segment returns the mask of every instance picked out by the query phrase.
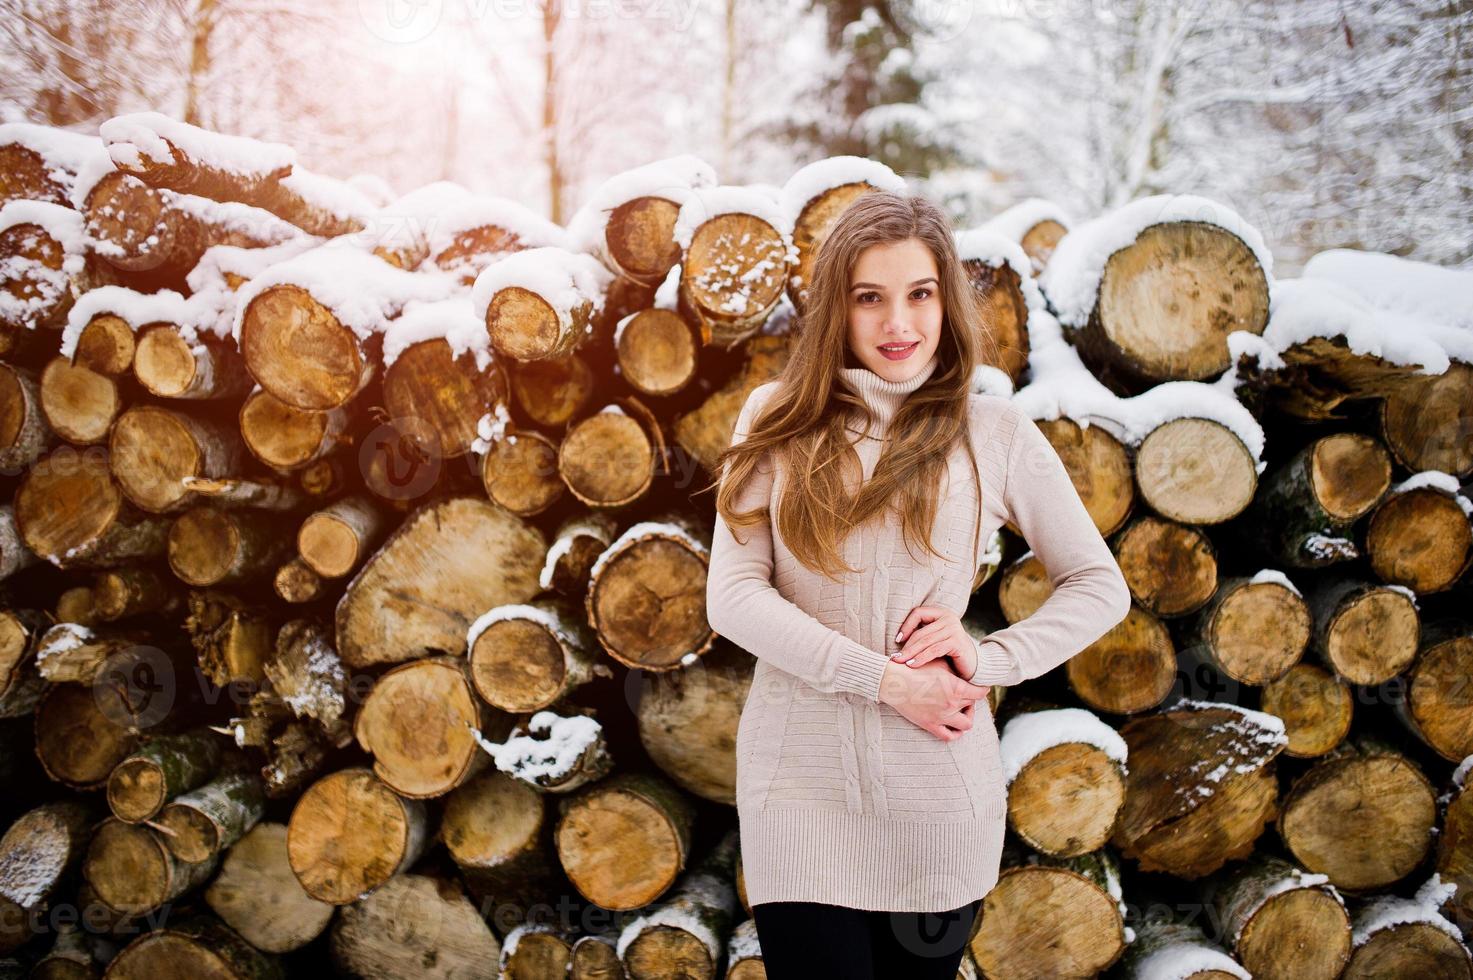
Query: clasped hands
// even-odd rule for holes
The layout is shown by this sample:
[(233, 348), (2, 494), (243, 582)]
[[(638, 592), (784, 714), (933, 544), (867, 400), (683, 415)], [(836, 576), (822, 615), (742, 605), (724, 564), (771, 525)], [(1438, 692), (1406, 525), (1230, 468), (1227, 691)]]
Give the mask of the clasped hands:
[(972, 727), (975, 702), (989, 696), (990, 686), (972, 684), (969, 680), (976, 668), (976, 646), (954, 611), (936, 606), (916, 606), (903, 620), (895, 639), (902, 647), (886, 664), (879, 693), (880, 699), (919, 727), (945, 741), (955, 740)]

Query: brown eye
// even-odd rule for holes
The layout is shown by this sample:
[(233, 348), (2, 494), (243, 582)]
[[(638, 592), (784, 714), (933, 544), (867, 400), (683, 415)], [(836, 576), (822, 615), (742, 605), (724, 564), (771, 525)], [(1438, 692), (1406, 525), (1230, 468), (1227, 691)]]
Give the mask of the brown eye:
[[(921, 300), (931, 298), (932, 290), (927, 287), (919, 287), (912, 296)], [(917, 297), (916, 294), (924, 294)]]

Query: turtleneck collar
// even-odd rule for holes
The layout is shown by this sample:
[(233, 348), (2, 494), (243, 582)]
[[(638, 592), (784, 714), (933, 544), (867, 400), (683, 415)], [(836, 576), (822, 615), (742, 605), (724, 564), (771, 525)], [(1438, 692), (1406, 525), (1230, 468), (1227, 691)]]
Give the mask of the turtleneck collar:
[(912, 378), (904, 381), (888, 381), (866, 367), (847, 367), (840, 370), (840, 378), (848, 387), (861, 397), (875, 417), (875, 423), (881, 432), (886, 428), (907, 396), (921, 386), (935, 371), (939, 364), (939, 356), (933, 352), (932, 356)]

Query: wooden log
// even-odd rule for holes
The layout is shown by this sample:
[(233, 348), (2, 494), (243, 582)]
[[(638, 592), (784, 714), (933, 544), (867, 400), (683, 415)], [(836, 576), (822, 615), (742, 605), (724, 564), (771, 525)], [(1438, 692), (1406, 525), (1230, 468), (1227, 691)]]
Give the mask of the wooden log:
[(1451, 588), (1473, 565), (1473, 505), (1457, 491), (1457, 482), (1449, 478), (1417, 485), (1415, 479), (1395, 487), (1371, 512), (1365, 534), (1365, 547), (1370, 564), (1377, 577), (1386, 583), (1404, 586), (1421, 594), (1441, 592)]
[(698, 664), (682, 670), (657, 673), (646, 676), (635, 710), (641, 744), (658, 767), (688, 792), (708, 800), (735, 806), (736, 800), (736, 737), (742, 711), (749, 694), (756, 662), (752, 655), (724, 641), (702, 657)]
[(155, 325), (140, 332), (133, 364), (134, 375), (145, 389), (159, 397), (192, 400), (238, 398), (250, 390), (253, 384), (233, 346), (218, 340), (203, 338), (192, 341), (173, 325)]
[(1021, 386), (1028, 363), (1030, 344), (1027, 328), (1029, 313), (1023, 283), (1027, 270), (1016, 269), (1006, 259), (1006, 254), (998, 249), (996, 238), (968, 235), (958, 237), (957, 243), (963, 269), (986, 315), (987, 326), (984, 363), (1008, 375), (1015, 387)]
[(366, 349), (350, 328), (341, 323), (336, 313), (301, 286), (286, 283), (270, 286), (251, 296), (241, 298), (245, 305), (240, 313), (239, 345), (251, 375), (262, 388), (294, 408), (325, 412), (348, 404), (376, 374), (371, 349)]
[(1115, 732), (1092, 714), (1078, 708), (1043, 708), (1010, 713), (1002, 732), (999, 746), (1007, 768), (1002, 774), (1007, 802), (1008, 823), (1021, 840), (1042, 854), (1064, 858), (1095, 852), (1106, 844), (1126, 799), (1125, 745)]
[(210, 145), (227, 139), (234, 145), (245, 141), (240, 137), (227, 137), (153, 113), (132, 113), (106, 121), (98, 131), (107, 142), (112, 160), (119, 170), (154, 187), (252, 206), (272, 213), (312, 234), (329, 236), (353, 234), (363, 228), (364, 216), (373, 209), (369, 200), (349, 185), (298, 169), (288, 146), (252, 141), (252, 150), (211, 155)]
[(1352, 683), (1370, 685), (1383, 683), (1403, 671), (1415, 659), (1420, 631), (1420, 619), (1414, 600), (1401, 589), (1361, 581), (1350, 576), (1335, 576), (1316, 583), (1307, 593), (1307, 601), (1314, 620), (1313, 646), (1323, 663), (1338, 677)]
[(103, 443), (122, 408), (122, 399), (116, 379), (84, 365), (71, 363), (65, 357), (57, 356), (48, 361), (40, 376), (37, 393), (42, 416), (49, 429), (62, 438), (79, 445), (91, 445)]
[(617, 527), (611, 516), (603, 512), (592, 512), (588, 514), (571, 516), (559, 525), (547, 553), (539, 579), (539, 584), (544, 591), (553, 591), (565, 595), (581, 595), (587, 588), (591, 569), (600, 554), (612, 543), (617, 533)]
[(101, 143), (95, 136), (56, 126), (26, 123), (0, 124), (0, 204), (15, 200), (37, 200), (68, 206), (73, 180), (87, 161), (101, 151)]
[(1451, 910), (1452, 917), (1466, 938), (1473, 930), (1473, 903), (1469, 897), (1473, 892), (1473, 793), (1468, 792), (1465, 770), (1457, 770), (1450, 782), (1450, 788), (1438, 801), (1444, 808), (1439, 822), (1440, 830), (1435, 858), (1435, 869), (1442, 881), (1453, 885), (1457, 891), (1445, 901)]
[(38, 959), (30, 975), (33, 980), (97, 980), (101, 975), (100, 945), (91, 932), (70, 924), (57, 924), (55, 941), (50, 950)]
[(784, 199), (795, 216), (792, 232), (792, 242), (798, 253), (797, 263), (789, 270), (784, 286), (791, 303), (799, 313), (803, 311), (817, 256), (839, 216), (859, 197), (874, 190), (902, 190), (903, 182), (882, 165), (874, 165), (875, 173), (863, 180), (840, 183), (831, 187), (832, 181), (822, 181), (815, 186), (814, 181), (817, 171), (808, 169), (816, 165), (812, 164), (793, 173), (784, 189)]
[(515, 726), (499, 743), (476, 732), (478, 744), (494, 759), (498, 769), (542, 791), (565, 794), (603, 778), (613, 767), (601, 725), (589, 714), (573, 714), (564, 718), (548, 709), (536, 713), (522, 725)]
[(32, 939), (40, 916), (81, 861), (86, 850), (95, 819), (92, 808), (77, 800), (59, 800), (43, 804), (20, 815), (0, 837), (0, 954), (10, 953)]
[(0, 505), (0, 582), (20, 571), (39, 562), (39, 558), (24, 544), (15, 520), (13, 507), (8, 504)]
[(0, 718), (18, 717), (32, 713), (50, 683), (38, 670), (37, 654), (49, 624), (44, 612), (30, 609), (0, 609)]
[[(98, 373), (117, 378), (132, 370), (137, 347), (137, 338), (133, 325), (119, 313), (106, 309), (99, 309), (92, 313), (80, 330), (71, 360), (75, 364), (87, 367)], [(129, 290), (117, 294), (119, 298), (136, 294)]]
[(1177, 679), (1178, 656), (1167, 626), (1161, 619), (1133, 603), (1126, 618), (1067, 662), (1065, 670), (1070, 687), (1087, 706), (1097, 710), (1121, 714), (1131, 714), (1148, 710), (1162, 703), (1170, 693)]
[(428, 980), (452, 980), (459, 977), (492, 976), (504, 950), (479, 912), (455, 881), (414, 874), (398, 874), (361, 900), (345, 906), (331, 928), (331, 951), (334, 964), (349, 976), (422, 977)]
[(1137, 860), (1142, 871), (1164, 870), (1181, 878), (1196, 879), (1216, 870), (1226, 861), (1247, 856), (1264, 826), (1276, 814), (1277, 784), (1272, 763), (1286, 741), (1282, 722), (1270, 715), (1228, 704), (1185, 700), (1169, 711), (1130, 720), (1119, 730), (1129, 749), (1126, 803), (1110, 841), (1125, 856)]
[(1439, 907), (1452, 890), (1452, 886), (1442, 884), (1436, 875), (1417, 889), (1414, 897), (1384, 896), (1359, 908), (1354, 919), (1354, 950), (1342, 976), (1350, 980), (1366, 980), (1377, 977), (1441, 977), (1465, 979), (1473, 976), (1473, 959), (1457, 928), (1440, 914)]
[(478, 903), (497, 912), (489, 917), (504, 931), (507, 920), (523, 921), (526, 910), (561, 883), (562, 877), (551, 846), (552, 816), (546, 795), (524, 781), (487, 767), (448, 794), (438, 835)]
[[(512, 928), (506, 935), (502, 945), (499, 966), (501, 976), (566, 976), (569, 972), (572, 959), (572, 949), (576, 936), (575, 930), (544, 922), (525, 921)], [(615, 958), (614, 969), (620, 970)]]
[(1454, 360), (1443, 373), (1432, 375), (1418, 375), (1383, 398), (1379, 415), (1380, 434), (1393, 456), (1411, 472), (1439, 471), (1465, 478), (1473, 469), (1473, 440), (1470, 436), (1467, 407), (1473, 403), (1473, 365)]
[(426, 650), (462, 651), (468, 626), (487, 609), (501, 604), (528, 601), (537, 591), (536, 574), (547, 544), (539, 531), (485, 499), (453, 497), (426, 504), (410, 515), (348, 583), (334, 613), (338, 651), (344, 663), (356, 669), (376, 664), (396, 663), (422, 655)]
[(476, 693), (491, 706), (507, 712), (526, 713), (549, 707), (599, 676), (611, 677), (613, 672), (599, 662), (597, 641), (578, 608), (568, 599), (540, 598), (524, 604), (501, 605), (486, 612), (474, 622), (467, 633), (467, 658), (470, 678)]
[(489, 762), (489, 757), (480, 750), (471, 729), (497, 737), (512, 726), (510, 716), (500, 716), (477, 698), (464, 658), (440, 655), (396, 665), (379, 677), (356, 715), (352, 731), (360, 747), (372, 757), (374, 774), (399, 795), (416, 799), (439, 797), (466, 781)]
[(1219, 945), (1208, 938), (1201, 928), (1188, 921), (1177, 921), (1172, 918), (1153, 918), (1142, 921), (1133, 940), (1122, 955), (1118, 967), (1119, 975), (1126, 980), (1164, 980), (1167, 976), (1183, 980), (1245, 980), (1250, 975)]
[(658, 671), (689, 666), (710, 648), (714, 635), (705, 617), (704, 598), (709, 532), (689, 515), (668, 512), (630, 526), (600, 557), (591, 572), (590, 586), (585, 601), (587, 620), (607, 652), (626, 666)]
[(1284, 720), (1288, 740), (1283, 754), (1303, 758), (1317, 758), (1329, 752), (1349, 734), (1353, 713), (1353, 700), (1349, 686), (1317, 664), (1300, 662), (1282, 676), (1264, 685), (1261, 697), (1262, 710)]
[(263, 668), (274, 689), (298, 717), (316, 719), (333, 740), (345, 745), (349, 739), (349, 684), (347, 673), (335, 648), (330, 630), (323, 624), (307, 619), (296, 619), (286, 623), (276, 635), (275, 654)]
[(1262, 573), (1252, 576), (1231, 576), (1221, 579), (1211, 599), (1182, 627), (1186, 644), (1204, 652), (1214, 667), (1236, 682), (1259, 686), (1283, 676), (1302, 657), (1310, 641), (1312, 621), (1301, 592), (1281, 573)]
[(549, 247), (561, 248), (569, 244), (563, 228), (508, 197), (472, 195), (457, 201), (454, 206), (442, 210), (425, 228), (425, 244), (435, 269), (453, 276), (465, 287), (474, 284), (480, 272), (515, 253), (534, 248)]
[(42, 677), (53, 683), (92, 684), (112, 658), (125, 656), (129, 650), (148, 641), (150, 635), (138, 630), (105, 629), (95, 624), (91, 627), (71, 622), (59, 622), (47, 629), (36, 647), (36, 666)]
[(19, 335), (62, 325), (77, 296), (91, 285), (85, 275), (85, 238), (80, 217), (68, 207), (41, 202), (19, 201), (0, 205), (0, 259), (7, 273), (0, 282), (0, 329), (7, 337), (11, 348), (2, 352), (8, 357), (35, 345)]
[(1445, 759), (1456, 763), (1473, 754), (1473, 707), (1466, 695), (1465, 685), (1473, 674), (1473, 625), (1466, 620), (1444, 620), (1429, 625), (1421, 632), (1418, 657), (1405, 674), (1404, 697), (1393, 700), (1392, 706), (1399, 719), (1414, 736)]
[(216, 870), (215, 860), (194, 864), (177, 859), (165, 846), (161, 834), (147, 824), (135, 824), (109, 817), (99, 824), (91, 840), (82, 864), (82, 872), (103, 902), (118, 912), (140, 915), (157, 910), (207, 881)]
[(1195, 612), (1209, 601), (1218, 588), (1218, 557), (1211, 541), (1201, 529), (1147, 514), (1133, 519), (1112, 543), (1114, 553), (1136, 602), (1149, 611), (1163, 617), (1176, 617)]
[(33, 464), (53, 441), (54, 437), (42, 407), (40, 388), (33, 371), (10, 364), (0, 364), (0, 473), (16, 474)]
[(195, 915), (143, 934), (119, 952), (104, 974), (105, 980), (150, 980), (169, 975), (219, 978), (223, 980), (282, 980), (286, 975), (278, 961), (254, 948), (231, 929), (211, 916)]
[(171, 615), (182, 607), (183, 601), (175, 583), (150, 566), (134, 566), (98, 572), (92, 590), (92, 604), (97, 621), (111, 622), (147, 613)]
[(533, 423), (549, 429), (564, 427), (585, 409), (593, 395), (596, 379), (587, 361), (575, 353), (563, 357), (547, 358), (523, 363), (513, 362), (508, 365), (513, 395), (521, 412)]
[(1157, 513), (1169, 519), (1200, 525), (1218, 524), (1239, 515), (1252, 503), (1257, 485), (1257, 463), (1251, 451), (1231, 428), (1214, 420), (1189, 416), (1165, 422), (1155, 427), (1141, 442), (1135, 453), (1135, 475), (1142, 499)]
[(983, 899), (979, 925), (969, 942), (970, 951), (985, 976), (1042, 976), (1075, 977), (1092, 976), (1117, 961), (1126, 947), (1117, 861), (1107, 849), (1068, 859), (1041, 858), (1037, 864), (1025, 862), (1016, 852), (1006, 854), (998, 883)]
[(328, 926), (336, 907), (312, 897), (302, 887), (289, 865), (287, 847), (288, 827), (282, 823), (257, 823), (225, 855), (219, 873), (204, 891), (204, 898), (213, 912), (255, 948), (267, 953), (281, 954), (297, 950), (316, 939)]
[(762, 958), (761, 948), (754, 919), (749, 917), (744, 919), (735, 926), (727, 942), (727, 967), (725, 975), (730, 980), (765, 980), (766, 973)]
[(785, 337), (760, 335), (748, 341), (746, 348), (748, 359), (743, 369), (726, 385), (712, 394), (696, 409), (676, 418), (673, 428), (675, 442), (709, 474), (717, 473), (716, 462), (720, 453), (729, 447), (739, 413), (747, 398), (756, 387), (775, 378), (785, 365), (790, 355), (790, 340)]
[[(494, 352), (519, 361), (532, 361), (569, 356), (583, 346), (593, 332), (593, 321), (604, 306), (604, 294), (613, 276), (594, 257), (553, 246), (546, 246), (516, 252), (487, 267), (476, 277), (473, 297), (477, 318), (484, 321)], [(557, 293), (541, 293), (557, 284)]]
[(198, 476), (184, 476), (180, 481), (184, 489), (197, 500), (209, 501), (224, 507), (251, 507), (264, 511), (284, 511), (296, 509), (304, 500), (303, 494), (291, 485), (274, 480), (260, 481), (229, 478), (210, 478)]
[(684, 869), (689, 855), (694, 807), (670, 782), (653, 774), (626, 772), (602, 780), (559, 802), (560, 817), (554, 835), (560, 865), (581, 895), (605, 909), (630, 910), (649, 904), (669, 888)]
[[(1172, 380), (1205, 380), (1219, 375), (1231, 365), (1226, 336), (1235, 329), (1262, 335), (1269, 318), (1269, 279), (1248, 243), (1218, 224), (1175, 219), (1149, 225), (1130, 244), (1113, 252), (1105, 263), (1091, 312), (1071, 337), (1083, 360), (1105, 384), (1122, 394), (1132, 394), (1155, 383)], [(1048, 292), (1049, 277), (1041, 283)]]
[(340, 499), (307, 517), (299, 528), (296, 541), (298, 554), (307, 565), (321, 577), (330, 579), (346, 576), (356, 569), (379, 543), (387, 530), (387, 521), (382, 510), (367, 495), (355, 494)]
[(732, 882), (737, 846), (737, 832), (732, 830), (695, 866), (683, 875), (668, 895), (661, 898), (658, 907), (643, 913), (623, 928), (617, 946), (627, 976), (638, 980), (675, 975), (716, 980), (726, 957), (726, 943), (736, 917), (738, 904)]
[(1108, 537), (1122, 528), (1135, 505), (1136, 493), (1131, 461), (1124, 445), (1101, 425), (1082, 427), (1071, 418), (1062, 417), (1055, 420), (1040, 420), (1036, 423), (1060, 457), (1076, 490), (1102, 536)]
[(1248, 536), (1267, 557), (1291, 567), (1312, 568), (1358, 556), (1359, 551), (1349, 533), (1353, 523), (1370, 511), (1384, 495), (1391, 482), (1390, 458), (1382, 444), (1360, 433), (1339, 432), (1312, 441), (1282, 465), (1269, 472), (1242, 524)]
[(200, 588), (242, 583), (270, 576), (291, 551), (291, 542), (280, 533), (280, 521), (273, 513), (256, 509), (227, 509), (207, 504), (193, 507), (178, 515), (168, 533), (168, 566), (181, 581)]
[(591, 253), (624, 278), (649, 285), (658, 285), (681, 258), (681, 248), (673, 237), (680, 204), (694, 187), (715, 185), (716, 175), (693, 157), (678, 174), (666, 168), (657, 175), (658, 186), (651, 187), (644, 176), (656, 176), (650, 169), (638, 168), (613, 176), (595, 191), (569, 222), (569, 232), (576, 245)]
[(53, 617), (59, 624), (74, 623), (86, 626), (97, 625), (102, 620), (96, 616), (93, 593), (90, 586), (81, 585), (65, 589), (57, 599)]
[(492, 425), (483, 416), (479, 429), (482, 435), (477, 444), (488, 443), (479, 467), (482, 483), (490, 499), (519, 516), (530, 517), (542, 513), (563, 497), (566, 487), (558, 471), (558, 447), (550, 438), (529, 429), (506, 433), (503, 426)]
[(322, 459), (340, 443), (347, 425), (348, 413), (342, 408), (323, 411), (300, 409), (281, 400), (257, 385), (246, 397), (239, 411), (238, 424), (245, 447), (260, 461), (281, 472), (294, 472)]
[(1378, 737), (1367, 734), (1349, 738), (1293, 782), (1285, 797), (1276, 823), (1285, 847), (1301, 865), (1312, 872), (1325, 874), (1339, 890), (1360, 893), (1387, 887), (1419, 865), (1430, 849), (1437, 810), (1433, 785), (1412, 761)]
[(1223, 940), (1252, 975), (1270, 980), (1296, 980), (1300, 979), (1335, 980), (1348, 962), (1351, 948), (1351, 921), (1343, 900), (1323, 874), (1311, 874), (1272, 854), (1258, 853), (1231, 869), (1211, 891), (1212, 906), (1221, 924)]
[(78, 790), (95, 789), (105, 784), (113, 768), (131, 753), (140, 740), (139, 735), (120, 724), (100, 706), (92, 688), (80, 684), (64, 683), (51, 686), (36, 708), (35, 732), (37, 757), (50, 778)]
[(241, 449), (238, 437), (217, 421), (151, 405), (136, 405), (119, 415), (109, 435), (110, 467), (121, 491), (136, 505), (155, 514), (178, 510), (194, 503), (183, 478), (197, 476), (215, 478), (232, 476), (240, 465)]
[[(702, 346), (716, 346), (729, 349), (759, 331), (781, 298), (794, 263), (801, 268), (801, 255), (785, 232), (751, 213), (720, 213), (703, 220), (691, 218), (693, 229), (682, 242), (685, 248), (678, 291), (678, 307), (683, 317), (697, 326)], [(682, 206), (682, 214), (688, 207), (694, 216), (702, 215), (704, 207), (692, 198)]]
[(224, 747), (220, 738), (208, 730), (199, 729), (186, 732), (154, 736), (141, 744), (114, 768), (107, 781), (107, 800), (115, 818), (131, 823), (140, 823), (151, 819), (173, 798), (206, 782), (219, 767)]
[(649, 307), (619, 320), (613, 339), (620, 375), (632, 386), (645, 394), (661, 396), (674, 394), (688, 386), (695, 379), (697, 367), (697, 346), (690, 327), (675, 310)]
[(182, 626), (189, 636), (201, 669), (212, 682), (222, 687), (235, 682), (259, 683), (266, 675), (265, 667), (272, 655), (273, 621), (266, 611), (257, 608), (228, 592), (216, 590), (190, 590), (187, 599), (189, 613)]
[(321, 577), (306, 564), (301, 558), (297, 557), (281, 565), (273, 578), (273, 587), (276, 594), (286, 602), (297, 604), (311, 602), (323, 596), (325, 584)]
[(328, 774), (310, 785), (297, 800), (288, 823), (287, 847), (291, 868), (309, 895), (337, 906), (355, 902), (413, 864), (423, 851), (429, 832), (426, 809), (422, 802), (398, 796), (366, 767), (351, 767)]
[(170, 851), (181, 860), (199, 863), (220, 856), (263, 818), (266, 802), (264, 784), (259, 775), (247, 769), (243, 757), (231, 762), (230, 770), (221, 773), (211, 780), (174, 798), (161, 809), (156, 822)]
[(422, 451), (446, 459), (461, 457), (471, 450), (481, 417), (504, 405), (509, 398), (508, 383), (499, 362), (493, 359), (482, 369), (475, 358), (466, 353), (457, 357), (446, 340), (438, 337), (410, 345), (390, 361), (386, 351), (386, 367), (383, 380), (383, 398), (389, 414), (396, 419), (416, 419), (420, 424), (406, 429)]

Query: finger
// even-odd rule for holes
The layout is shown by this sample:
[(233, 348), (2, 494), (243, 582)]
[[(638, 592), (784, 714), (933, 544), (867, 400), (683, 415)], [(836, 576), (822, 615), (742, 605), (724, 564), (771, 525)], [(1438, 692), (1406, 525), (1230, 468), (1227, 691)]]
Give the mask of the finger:
[(919, 625), (910, 632), (906, 634), (903, 640), (899, 641), (903, 647), (909, 647), (941, 631), (944, 625), (938, 620), (933, 620), (924, 625)]
[(922, 605), (914, 607), (907, 615), (903, 621), (896, 635), (896, 642), (901, 644), (914, 628), (919, 624), (932, 621), (942, 610), (938, 607)]

